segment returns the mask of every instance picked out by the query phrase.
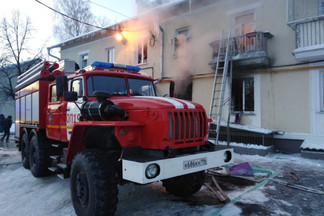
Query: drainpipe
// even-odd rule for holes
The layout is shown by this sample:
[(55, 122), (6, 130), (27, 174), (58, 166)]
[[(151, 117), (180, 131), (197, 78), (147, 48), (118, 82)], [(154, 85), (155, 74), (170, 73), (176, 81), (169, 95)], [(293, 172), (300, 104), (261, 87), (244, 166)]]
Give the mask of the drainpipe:
[(50, 53), (52, 52), (50, 52), (52, 48), (56, 48), (54, 47), (47, 47), (48, 54), (49, 56), (54, 58), (58, 60), (58, 61), (62, 61), (61, 60), (59, 57), (55, 56), (52, 54)]
[(164, 31), (162, 27), (160, 25), (159, 27), (161, 34), (161, 57), (160, 68), (161, 80), (162, 80), (164, 76), (163, 72), (164, 73), (163, 69), (164, 57)]

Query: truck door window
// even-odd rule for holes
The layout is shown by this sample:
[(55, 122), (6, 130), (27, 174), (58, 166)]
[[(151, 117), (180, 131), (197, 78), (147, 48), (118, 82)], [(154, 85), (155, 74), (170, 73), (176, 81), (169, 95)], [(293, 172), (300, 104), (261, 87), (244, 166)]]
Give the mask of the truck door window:
[(56, 85), (52, 85), (50, 91), (50, 102), (56, 102), (60, 99), (58, 97), (57, 99), (56, 92)]
[(77, 92), (78, 98), (83, 96), (83, 86), (82, 79), (76, 79), (72, 81), (71, 86), (71, 90), (75, 92)]
[(155, 96), (155, 93), (153, 85), (151, 81), (147, 80), (131, 78), (129, 78), (128, 81), (130, 92), (131, 95), (136, 96)]
[(112, 95), (127, 95), (127, 90), (125, 80), (123, 77), (107, 76), (103, 76), (97, 75), (95, 76), (89, 76), (87, 79), (87, 96), (93, 96), (93, 92), (95, 91), (106, 92)]

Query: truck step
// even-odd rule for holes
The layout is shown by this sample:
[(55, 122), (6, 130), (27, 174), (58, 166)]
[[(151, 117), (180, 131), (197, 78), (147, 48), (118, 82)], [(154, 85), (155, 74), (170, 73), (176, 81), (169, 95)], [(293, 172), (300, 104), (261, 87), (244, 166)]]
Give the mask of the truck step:
[(52, 147), (56, 148), (60, 147), (60, 144), (52, 144)]
[(65, 170), (66, 168), (67, 170), (67, 165), (64, 163), (58, 163), (57, 166), (58, 167), (61, 169)]
[(64, 180), (65, 179), (70, 177), (67, 175), (61, 174), (57, 174), (57, 175), (59, 178)]
[(53, 160), (60, 160), (61, 155), (52, 155), (49, 157)]
[(55, 173), (59, 170), (58, 169), (57, 167), (48, 167), (48, 171), (49, 170), (54, 173)]

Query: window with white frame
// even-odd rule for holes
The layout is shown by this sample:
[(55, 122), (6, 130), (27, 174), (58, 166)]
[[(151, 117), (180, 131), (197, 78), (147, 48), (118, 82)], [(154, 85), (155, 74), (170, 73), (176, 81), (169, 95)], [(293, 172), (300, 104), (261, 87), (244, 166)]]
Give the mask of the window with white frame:
[(319, 93), (320, 97), (320, 111), (323, 112), (324, 112), (324, 71), (321, 71), (320, 74), (320, 95)]
[(114, 63), (115, 61), (115, 48), (113, 47), (106, 49), (107, 58), (107, 62)]
[(254, 112), (254, 80), (253, 76), (248, 78), (233, 78), (232, 85), (232, 109), (233, 111)]
[(88, 53), (84, 53), (86, 54), (81, 54), (80, 57), (80, 64), (81, 68), (83, 68), (87, 66), (88, 64)]
[(139, 43), (137, 48), (136, 57), (137, 64), (143, 64), (147, 63), (148, 56), (147, 47), (147, 43), (143, 41), (144, 42)]

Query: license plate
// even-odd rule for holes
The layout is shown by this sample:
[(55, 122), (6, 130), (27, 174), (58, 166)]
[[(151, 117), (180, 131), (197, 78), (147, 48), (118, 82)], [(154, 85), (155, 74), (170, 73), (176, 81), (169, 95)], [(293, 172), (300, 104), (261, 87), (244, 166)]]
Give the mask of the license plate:
[(186, 170), (184, 169), (189, 169), (193, 168), (207, 165), (207, 158), (198, 158), (200, 159), (196, 159), (185, 161), (183, 163), (183, 169)]

